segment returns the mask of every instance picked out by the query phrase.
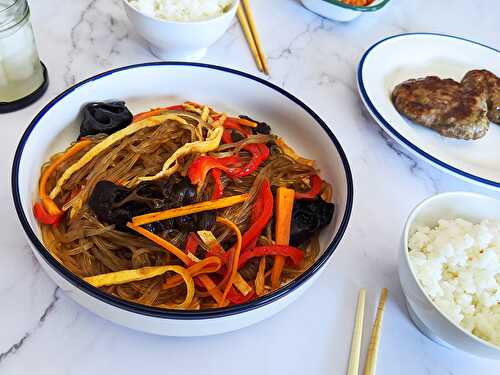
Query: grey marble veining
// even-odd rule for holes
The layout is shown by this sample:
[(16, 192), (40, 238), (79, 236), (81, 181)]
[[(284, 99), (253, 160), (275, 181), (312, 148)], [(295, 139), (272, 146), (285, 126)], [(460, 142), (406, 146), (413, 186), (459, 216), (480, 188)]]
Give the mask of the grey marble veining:
[[(494, 0), (470, 1), (393, 0), (383, 11), (365, 15), (348, 24), (335, 23), (319, 17), (303, 8), (298, 0), (254, 0), (252, 5), (271, 69), (271, 80), (301, 97), (324, 118), (341, 142), (350, 160), (356, 186), (354, 208), (350, 227), (331, 264), (313, 288), (294, 304), (278, 315), (255, 326), (225, 335), (194, 339), (165, 338), (131, 331), (101, 319), (77, 305), (55, 286), (41, 270), (28, 247), (12, 207), (9, 181), (12, 156), (23, 130), (39, 109), (54, 96), (70, 85), (94, 74), (118, 66), (155, 60), (129, 23), (119, 0), (81, 0), (77, 1), (31, 0), (32, 17), (40, 54), (50, 73), (50, 89), (39, 102), (19, 112), (0, 116), (2, 130), (0, 199), (5, 203), (1, 211), (0, 248), (0, 375), (37, 374), (165, 373), (188, 374), (345, 374), (357, 291), (361, 286), (369, 286), (368, 309), (374, 310), (378, 289), (385, 285), (391, 291), (386, 313), (379, 356), (378, 374), (500, 374), (500, 363), (481, 359), (437, 346), (419, 333), (409, 320), (398, 281), (396, 266), (401, 230), (411, 208), (422, 199), (438, 192), (456, 190), (475, 191), (498, 196), (494, 193), (447, 175), (418, 160), (391, 140), (370, 118), (363, 108), (356, 89), (355, 71), (360, 54), (374, 42), (391, 34), (420, 31), (440, 32), (462, 36), (499, 48), (500, 34), (498, 24), (499, 2)], [(236, 22), (209, 51), (203, 62), (233, 67), (259, 76), (239, 26)], [(365, 327), (368, 333), (371, 323), (369, 318)]]

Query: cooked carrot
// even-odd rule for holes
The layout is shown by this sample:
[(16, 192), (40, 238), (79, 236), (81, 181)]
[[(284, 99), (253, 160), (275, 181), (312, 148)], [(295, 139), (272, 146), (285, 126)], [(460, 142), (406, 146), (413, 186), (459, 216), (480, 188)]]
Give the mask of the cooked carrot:
[(52, 199), (47, 195), (46, 190), (46, 185), (49, 178), (53, 173), (57, 167), (72, 156), (76, 154), (90, 144), (91, 144), (91, 140), (81, 140), (70, 148), (62, 155), (55, 160), (44, 170), (40, 179), (39, 186), (39, 195), (41, 200), (44, 207), (50, 215), (58, 215), (62, 213), (60, 209)]
[[(276, 195), (276, 206), (275, 229), (275, 241), (277, 245), (288, 245), (290, 238), (290, 232), (295, 190), (284, 187), (278, 187)], [(277, 255), (275, 258), (271, 274), (271, 285), (273, 289), (279, 288), (282, 270), (286, 259), (282, 256)]]
[[(225, 252), (221, 245), (218, 242), (216, 238), (211, 231), (197, 231), (198, 235), (207, 247), (213, 252), (217, 254), (224, 256)], [(237, 289), (246, 297), (252, 290), (252, 288), (241, 275), (237, 272), (234, 280), (234, 284)]]
[(266, 256), (262, 256), (260, 260), (257, 274), (255, 280), (255, 291), (258, 296), (260, 296), (264, 294), (265, 290), (265, 272), (266, 260)]
[(206, 201), (180, 207), (163, 211), (146, 214), (134, 217), (132, 221), (133, 226), (138, 226), (154, 222), (201, 212), (228, 207), (243, 202), (248, 198), (248, 194), (240, 194), (242, 195), (237, 195), (214, 200)]
[[(139, 233), (175, 255), (186, 265), (191, 264), (191, 259), (181, 250), (174, 245), (160, 237), (141, 227), (135, 226), (129, 222), (127, 226), (133, 230)], [(211, 279), (205, 274), (199, 276), (200, 281), (201, 281), (207, 290), (216, 301), (219, 304), (223, 305), (223, 300), (221, 292), (217, 288)]]
[(191, 264), (191, 259), (180, 249), (168, 241), (147, 230), (142, 227), (138, 226), (128, 223), (126, 226), (154, 242), (171, 253), (176, 256), (185, 264)]
[(223, 306), (227, 295), (233, 284), (236, 276), (241, 249), (242, 239), (241, 233), (239, 229), (236, 224), (229, 220), (222, 217), (217, 217), (217, 222), (221, 223), (231, 228), (235, 232), (237, 239), (237, 241), (234, 253), (233, 262), (231, 269), (231, 273), (229, 279), (222, 295), (222, 299), (219, 303), (219, 307)]
[(256, 122), (252, 121), (242, 118), (238, 118), (238, 122), (240, 125), (249, 127), (253, 128), (257, 127), (258, 124)]

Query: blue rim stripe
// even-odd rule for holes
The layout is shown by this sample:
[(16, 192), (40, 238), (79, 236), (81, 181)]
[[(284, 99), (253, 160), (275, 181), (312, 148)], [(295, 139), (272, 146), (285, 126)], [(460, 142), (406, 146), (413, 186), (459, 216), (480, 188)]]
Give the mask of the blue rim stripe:
[(362, 73), (365, 61), (371, 51), (379, 45), (391, 39), (401, 37), (416, 35), (420, 35), (435, 36), (456, 39), (464, 41), (490, 49), (496, 52), (500, 51), (492, 47), (473, 41), (460, 37), (445, 34), (433, 33), (404, 33), (385, 38), (372, 45), (363, 55), (358, 66), (357, 77), (359, 90), (365, 104), (373, 115), (382, 125), (381, 127), (395, 137), (411, 150), (428, 160), (441, 167), (459, 176), (464, 177), (489, 186), (500, 188), (500, 181), (495, 181), (484, 178), (462, 170), (431, 155), (411, 142), (395, 129), (389, 123), (378, 111), (366, 92)]
[[(340, 144), (326, 123), (310, 108), (300, 100), (283, 89), (258, 77), (236, 70), (220, 66), (200, 63), (174, 62), (152, 62), (121, 67), (107, 71), (84, 80), (67, 89), (47, 104), (34, 118), (24, 133), (17, 148), (13, 163), (11, 181), (14, 204), (22, 226), (30, 239), (46, 262), (60, 275), (77, 288), (103, 302), (133, 313), (159, 318), (185, 320), (217, 318), (234, 315), (256, 309), (278, 300), (296, 289), (316, 273), (329, 259), (339, 244), (347, 228), (352, 209), (354, 191), (351, 170), (345, 154)], [(169, 310), (151, 307), (123, 300), (108, 294), (88, 284), (68, 270), (52, 257), (50, 253), (41, 242), (32, 229), (22, 207), (18, 182), (19, 165), (26, 142), (33, 130), (46, 113), (62, 99), (81, 86), (115, 73), (132, 69), (151, 66), (186, 66), (216, 70), (232, 74), (258, 82), (278, 92), (288, 98), (307, 112), (325, 132), (335, 146), (342, 161), (346, 176), (347, 192), (346, 209), (338, 230), (335, 236), (323, 253), (308, 270), (285, 286), (267, 295), (249, 303), (230, 307), (199, 311), (189, 311)]]

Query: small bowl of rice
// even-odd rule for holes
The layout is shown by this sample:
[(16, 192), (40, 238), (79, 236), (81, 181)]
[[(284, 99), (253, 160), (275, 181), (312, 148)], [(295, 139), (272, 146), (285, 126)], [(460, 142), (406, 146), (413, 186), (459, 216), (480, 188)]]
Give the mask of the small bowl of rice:
[(456, 348), (474, 355), (500, 360), (500, 200), (474, 193), (454, 192), (436, 195), (420, 203), (412, 212), (407, 220), (403, 236), (402, 249), (399, 259), (399, 274), (410, 317), (418, 329), (429, 338), (439, 344), (451, 348)]
[(200, 59), (205, 55), (207, 48), (222, 36), (230, 26), (234, 18), (239, 0), (123, 0), (125, 10), (131, 22), (140, 36), (145, 39), (152, 53), (157, 57), (163, 60), (188, 60), (195, 61)]

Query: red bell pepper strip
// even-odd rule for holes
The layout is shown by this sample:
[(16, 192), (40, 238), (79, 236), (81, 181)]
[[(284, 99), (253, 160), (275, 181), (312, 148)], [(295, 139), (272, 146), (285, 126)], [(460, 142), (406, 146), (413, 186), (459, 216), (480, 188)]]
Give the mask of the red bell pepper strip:
[(304, 256), (303, 251), (297, 248), (291, 246), (283, 245), (272, 245), (268, 246), (260, 246), (256, 247), (251, 250), (245, 251), (240, 257), (239, 262), (238, 269), (245, 265), (248, 260), (255, 257), (260, 257), (266, 255), (279, 255), (290, 258), (292, 262), (295, 266), (299, 265), (302, 260)]
[(221, 172), (219, 169), (213, 168), (215, 169), (211, 169), (211, 173), (212, 177), (214, 180), (214, 189), (211, 195), (211, 199), (213, 200), (221, 198), (223, 194), (224, 187), (221, 180)]
[(252, 288), (252, 291), (250, 292), (245, 296), (237, 291), (234, 287), (231, 287), (227, 295), (227, 299), (233, 304), (242, 304), (250, 301), (255, 298), (255, 292)]
[(54, 215), (49, 214), (45, 209), (42, 204), (37, 202), (34, 206), (33, 209), (34, 214), (36, 219), (41, 223), (49, 225), (58, 225), (62, 219), (64, 215), (64, 213), (62, 213)]
[(273, 214), (274, 199), (272, 193), (269, 180), (265, 179), (262, 184), (257, 200), (254, 206), (254, 210), (258, 209), (260, 213), (255, 220), (247, 231), (243, 234), (242, 239), (242, 247), (243, 253), (251, 242), (259, 237), (271, 218)]
[(323, 181), (318, 175), (314, 175), (310, 177), (310, 179), (311, 187), (309, 191), (305, 192), (295, 192), (295, 199), (314, 199), (321, 191), (323, 185)]
[(218, 158), (213, 157), (204, 155), (205, 156), (200, 156), (193, 161), (188, 169), (187, 173), (190, 180), (193, 185), (200, 185), (204, 183), (206, 176), (211, 169), (216, 168), (222, 170), (230, 175), (234, 173), (238, 168), (230, 166), (236, 164), (240, 163), (240, 158), (236, 156), (233, 156)]
[(252, 153), (252, 159), (244, 166), (240, 168), (238, 172), (231, 177), (243, 177), (249, 175), (259, 167), (261, 163), (268, 159), (270, 152), (268, 147), (264, 144), (248, 144), (242, 148)]
[(187, 237), (185, 247), (186, 253), (190, 253), (194, 255), (195, 254), (199, 244), (199, 241), (197, 236), (194, 232), (190, 232)]
[(223, 125), (225, 129), (233, 129), (238, 131), (243, 134), (242, 135), (246, 136), (250, 136), (252, 133), (252, 131), (240, 125), (239, 120), (238, 118), (229, 118), (231, 117), (225, 119), (224, 125)]

